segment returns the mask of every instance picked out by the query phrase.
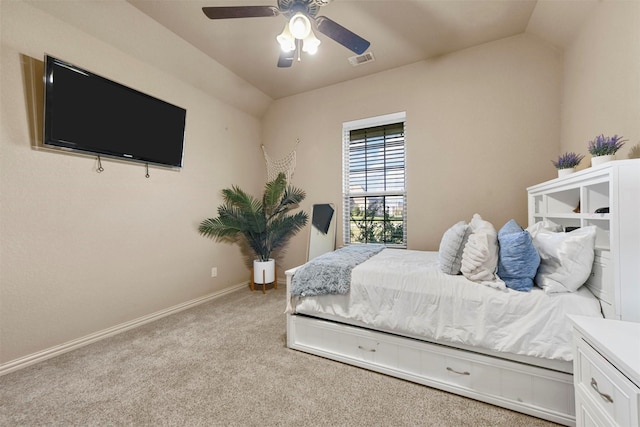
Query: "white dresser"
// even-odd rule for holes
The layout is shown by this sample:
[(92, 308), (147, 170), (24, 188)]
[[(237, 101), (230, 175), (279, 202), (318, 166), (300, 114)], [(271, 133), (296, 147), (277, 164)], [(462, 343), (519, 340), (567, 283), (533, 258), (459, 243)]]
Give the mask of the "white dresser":
[(576, 405), (576, 426), (607, 426), (638, 427), (640, 418), (640, 323), (579, 316), (569, 316), (574, 329), (574, 381)]

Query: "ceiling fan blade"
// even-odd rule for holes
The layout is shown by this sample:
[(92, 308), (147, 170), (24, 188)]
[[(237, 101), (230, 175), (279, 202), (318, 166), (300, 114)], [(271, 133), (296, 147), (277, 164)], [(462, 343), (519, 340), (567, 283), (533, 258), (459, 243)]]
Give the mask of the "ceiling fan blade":
[(318, 31), (344, 46), (357, 54), (362, 54), (369, 48), (370, 42), (357, 35), (334, 21), (324, 16), (318, 16), (316, 20)]
[(278, 62), (277, 64), (278, 68), (288, 68), (292, 66), (294, 59), (295, 51), (287, 52), (285, 52), (281, 51), (279, 57)]
[(207, 18), (214, 19), (244, 18), (257, 17), (265, 17), (278, 16), (280, 13), (277, 7), (271, 6), (222, 6), (218, 7), (203, 7), (202, 9)]

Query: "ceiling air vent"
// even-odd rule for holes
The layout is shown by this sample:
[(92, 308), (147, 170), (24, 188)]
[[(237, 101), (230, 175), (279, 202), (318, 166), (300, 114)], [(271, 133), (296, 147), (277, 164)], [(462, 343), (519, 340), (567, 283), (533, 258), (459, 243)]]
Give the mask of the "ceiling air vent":
[(375, 59), (372, 52), (363, 53), (365, 54), (349, 57), (348, 59), (352, 66), (358, 66), (366, 63), (373, 62)]

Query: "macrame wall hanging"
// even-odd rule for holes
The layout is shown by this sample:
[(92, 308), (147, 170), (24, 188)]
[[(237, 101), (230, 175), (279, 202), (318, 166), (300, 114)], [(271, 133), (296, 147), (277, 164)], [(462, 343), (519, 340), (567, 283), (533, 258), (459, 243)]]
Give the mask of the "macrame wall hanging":
[(300, 141), (298, 139), (294, 148), (288, 155), (281, 159), (277, 160), (273, 160), (268, 154), (264, 145), (261, 145), (264, 154), (267, 170), (267, 181), (272, 181), (277, 177), (279, 173), (283, 172), (285, 175), (288, 183), (290, 183), (296, 166), (296, 153), (295, 149)]

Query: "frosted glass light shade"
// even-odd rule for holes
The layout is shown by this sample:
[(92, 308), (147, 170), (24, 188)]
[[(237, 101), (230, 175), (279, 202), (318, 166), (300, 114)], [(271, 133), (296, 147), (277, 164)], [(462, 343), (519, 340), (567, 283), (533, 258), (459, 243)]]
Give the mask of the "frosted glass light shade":
[(314, 34), (313, 32), (310, 32), (308, 36), (303, 40), (303, 46), (302, 50), (307, 53), (312, 55), (316, 53), (321, 42)]
[(311, 24), (307, 16), (298, 11), (291, 19), (288, 26), (291, 34), (297, 39), (304, 40), (308, 36), (311, 31)]
[(289, 25), (285, 25), (285, 26), (281, 34), (276, 37), (277, 42), (278, 42), (281, 48), (285, 52), (290, 52), (296, 49), (294, 38), (289, 30)]

